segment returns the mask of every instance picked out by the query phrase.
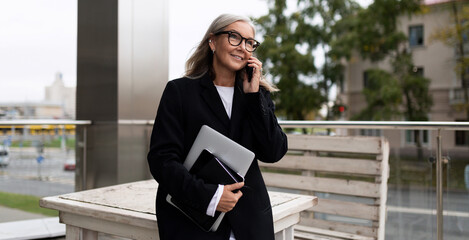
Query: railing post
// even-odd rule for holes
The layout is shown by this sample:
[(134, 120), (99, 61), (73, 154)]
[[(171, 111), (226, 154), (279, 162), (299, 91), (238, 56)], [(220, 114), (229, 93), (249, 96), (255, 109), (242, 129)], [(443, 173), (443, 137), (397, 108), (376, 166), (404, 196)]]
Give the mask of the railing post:
[(436, 185), (437, 205), (437, 239), (439, 240), (443, 240), (443, 185), (442, 156), (442, 150), (441, 143), (442, 145), (441, 136), (441, 129), (438, 129), (437, 142), (437, 152), (436, 173), (436, 181), (437, 187)]
[(84, 126), (83, 131), (83, 155), (82, 174), (82, 190), (87, 190), (86, 182), (87, 180), (87, 174), (86, 176), (87, 170), (87, 126)]

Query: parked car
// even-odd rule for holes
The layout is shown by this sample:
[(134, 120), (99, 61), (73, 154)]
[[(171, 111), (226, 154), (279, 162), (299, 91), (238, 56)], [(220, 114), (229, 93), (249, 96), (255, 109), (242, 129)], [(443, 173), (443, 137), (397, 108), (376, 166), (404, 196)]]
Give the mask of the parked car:
[(9, 153), (8, 148), (2, 145), (0, 145), (0, 167), (5, 167), (9, 165)]
[(67, 171), (71, 171), (75, 170), (75, 166), (76, 164), (75, 159), (67, 159), (64, 165), (64, 170)]

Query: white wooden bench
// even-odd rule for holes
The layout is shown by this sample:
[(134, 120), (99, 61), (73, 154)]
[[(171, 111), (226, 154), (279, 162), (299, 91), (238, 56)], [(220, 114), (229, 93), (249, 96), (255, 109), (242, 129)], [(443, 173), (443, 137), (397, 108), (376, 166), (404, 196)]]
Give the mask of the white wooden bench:
[(359, 137), (296, 135), (288, 135), (289, 152), (282, 160), (274, 164), (260, 163), (263, 171), (263, 175), (267, 186), (273, 190), (283, 189), (289, 191), (318, 196), (318, 205), (302, 214), (300, 225), (295, 225), (295, 239), (352, 239), (369, 240), (373, 239), (384, 240), (387, 190), (387, 181), (389, 174), (388, 158), (389, 154), (389, 143), (384, 138), (372, 137)]

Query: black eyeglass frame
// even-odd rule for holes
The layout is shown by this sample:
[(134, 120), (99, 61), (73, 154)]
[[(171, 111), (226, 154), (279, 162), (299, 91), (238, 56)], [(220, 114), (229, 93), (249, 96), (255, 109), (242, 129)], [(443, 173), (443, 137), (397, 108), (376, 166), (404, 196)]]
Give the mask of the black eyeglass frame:
[[(243, 37), (240, 33), (232, 31), (222, 31), (217, 33), (214, 35), (227, 34), (228, 34), (228, 42), (233, 46), (239, 46), (243, 41), (244, 39), (245, 43), (247, 40), (251, 40), (254, 41), (253, 49), (252, 51), (248, 50), (245, 46), (245, 49), (249, 52), (253, 52), (260, 46), (260, 42), (252, 38), (247, 38)], [(241, 37), (241, 41), (237, 44), (235, 44), (231, 43), (230, 38), (231, 34), (232, 35), (235, 34), (236, 34), (240, 36)]]

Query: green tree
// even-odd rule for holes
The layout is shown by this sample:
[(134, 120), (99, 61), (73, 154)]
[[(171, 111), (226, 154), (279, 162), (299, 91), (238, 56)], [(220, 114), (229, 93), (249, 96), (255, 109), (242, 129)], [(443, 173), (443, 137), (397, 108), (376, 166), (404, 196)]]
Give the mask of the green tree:
[[(408, 121), (428, 121), (428, 113), (430, 112), (433, 101), (429, 93), (430, 80), (424, 77), (423, 78), (423, 73), (419, 73), (418, 69), (413, 64), (412, 55), (404, 50), (402, 53), (396, 55), (392, 62), (395, 76), (399, 79), (399, 83), (402, 90), (404, 100), (403, 103), (404, 104), (403, 111), (404, 115)], [(423, 155), (422, 138), (421, 140), (420, 130), (414, 130), (414, 137), (417, 149), (417, 155), (418, 159), (422, 159)]]
[[(409, 121), (425, 121), (432, 105), (432, 99), (429, 93), (430, 80), (426, 79), (413, 64), (411, 52), (406, 50), (407, 38), (404, 33), (400, 32), (397, 27), (399, 17), (417, 13), (421, 10), (420, 1), (416, 0), (376, 0), (366, 9), (360, 10), (356, 15), (343, 20), (336, 25), (336, 29), (341, 36), (332, 44), (333, 52), (337, 57), (344, 57), (350, 61), (354, 52), (350, 49), (355, 49), (362, 58), (371, 60), (372, 62), (389, 61), (392, 67), (392, 71), (386, 73), (384, 70), (374, 69), (368, 71), (368, 84), (363, 91), (367, 105), (360, 113), (352, 118), (359, 120), (389, 120), (402, 117)], [(415, 133), (418, 157), (422, 157), (422, 145), (418, 129)]]
[(362, 58), (377, 62), (393, 55), (406, 40), (405, 34), (397, 30), (398, 17), (402, 15), (410, 15), (420, 10), (419, 0), (376, 0), (365, 9), (358, 9), (355, 14), (346, 16), (334, 26), (334, 30), (340, 37), (335, 40), (332, 44), (332, 53), (337, 57), (344, 57), (350, 61), (354, 50), (358, 52)]
[[(300, 0), (298, 2), (301, 7), (300, 12), (311, 19), (318, 19), (315, 23), (320, 32), (319, 42), (317, 47), (323, 54), (323, 62), (321, 66), (317, 66), (319, 71), (316, 75), (317, 85), (323, 97), (325, 98), (327, 111), (326, 120), (330, 120), (332, 118), (331, 113), (334, 112), (330, 109), (329, 104), (334, 99), (330, 99), (330, 92), (333, 86), (338, 84), (343, 81), (343, 75), (344, 67), (338, 58), (331, 54), (331, 50), (330, 45), (332, 41), (338, 37), (333, 27), (342, 19), (355, 14), (355, 12), (361, 8), (356, 2), (348, 0), (318, 0), (314, 1), (310, 0)], [(313, 24), (312, 20), (309, 24)]]
[[(373, 62), (388, 61), (392, 64), (392, 71), (388, 73), (372, 69), (368, 83), (374, 90), (386, 88), (393, 86), (399, 86), (404, 98), (388, 98), (386, 102), (380, 102), (381, 95), (369, 93), (370, 89), (365, 88), (364, 92), (368, 105), (355, 119), (368, 120), (376, 119), (385, 120), (402, 115), (408, 120), (412, 121), (425, 119), (432, 103), (428, 93), (429, 80), (415, 74), (415, 67), (412, 62), (412, 56), (405, 48), (407, 41), (407, 37), (397, 29), (398, 18), (403, 15), (409, 15), (420, 11), (419, 0), (376, 0), (367, 8), (358, 11), (356, 15), (349, 16), (338, 23), (335, 27), (340, 37), (332, 43), (332, 52), (337, 58), (342, 57), (350, 60), (355, 50), (364, 59), (368, 59)], [(383, 111), (374, 111), (377, 101), (382, 104)], [(390, 93), (395, 93), (394, 88), (390, 88)], [(406, 105), (398, 108), (395, 107), (402, 104)], [(381, 78), (386, 79), (391, 82), (380, 80)]]
[[(264, 67), (271, 76), (274, 83), (282, 90), (274, 96), (278, 113), (288, 119), (305, 120), (309, 113), (318, 111), (328, 100), (331, 87), (341, 79), (342, 67), (336, 60), (330, 57), (328, 46), (334, 35), (332, 27), (343, 15), (350, 14), (352, 8), (358, 8), (357, 4), (347, 0), (334, 0), (330, 1), (322, 0), (317, 1), (311, 0), (297, 0), (296, 11), (287, 15), (287, 0), (274, 0), (269, 2), (269, 13), (256, 20), (260, 27), (259, 31), (264, 37), (263, 43), (257, 53), (259, 58), (264, 61)], [(316, 67), (313, 51), (319, 47), (323, 49), (324, 55), (324, 65)]]
[[(315, 66), (311, 48), (317, 44), (318, 40), (318, 30), (304, 23), (304, 18), (298, 13), (294, 13), (288, 16), (285, 15), (287, 4), (285, 0), (278, 0), (271, 2), (268, 15), (260, 17), (256, 21), (260, 27), (259, 31), (264, 37), (263, 42), (257, 53), (258, 57), (264, 61), (264, 67), (271, 76), (274, 83), (282, 90), (274, 96), (277, 112), (288, 119), (305, 120), (307, 115), (312, 111), (317, 111), (324, 100), (313, 84), (309, 84), (301, 80), (306, 76), (310, 76), (317, 71)], [(307, 51), (301, 52), (298, 46), (304, 45), (308, 47)]]
[(428, 113), (430, 112), (433, 101), (429, 92), (430, 79), (423, 77), (423, 73), (419, 72), (417, 67), (413, 65), (412, 57), (411, 53), (404, 51), (396, 55), (392, 62), (394, 72), (393, 75), (397, 77), (401, 88), (404, 100), (403, 102), (404, 108), (402, 111), (408, 121), (428, 121)]
[(463, 103), (456, 107), (466, 113), (466, 119), (469, 120), (469, 74), (467, 70), (469, 67), (469, 56), (466, 54), (469, 50), (463, 43), (468, 42), (469, 32), (469, 3), (464, 1), (452, 1), (452, 2), (437, 10), (438, 11), (445, 11), (450, 10), (452, 17), (452, 24), (438, 29), (432, 33), (431, 39), (440, 41), (447, 45), (455, 48), (456, 56), (456, 64), (455, 71), (461, 83), (463, 94)]
[(380, 69), (371, 69), (367, 71), (367, 85), (363, 92), (363, 94), (367, 103), (367, 107), (358, 114), (352, 117), (352, 120), (368, 120), (377, 121), (388, 120), (395, 116), (400, 114), (399, 107), (402, 102), (402, 90), (397, 79), (390, 73)]

